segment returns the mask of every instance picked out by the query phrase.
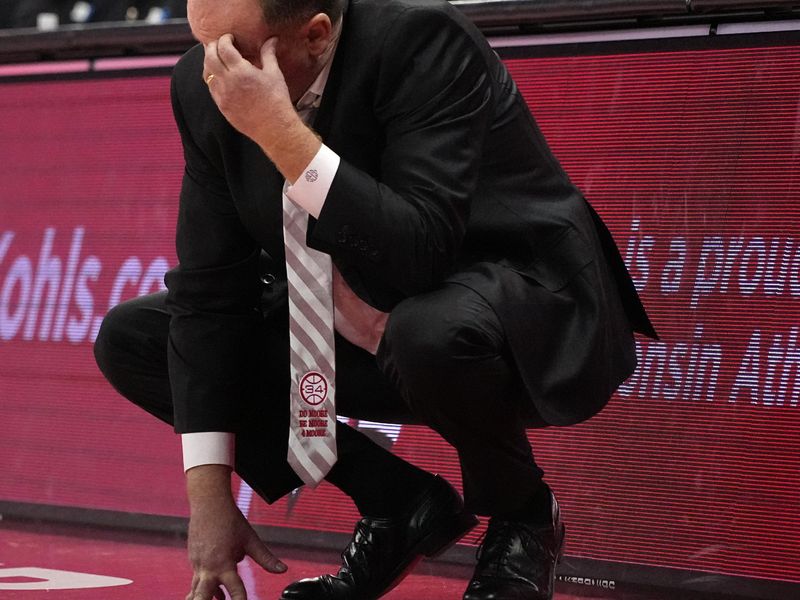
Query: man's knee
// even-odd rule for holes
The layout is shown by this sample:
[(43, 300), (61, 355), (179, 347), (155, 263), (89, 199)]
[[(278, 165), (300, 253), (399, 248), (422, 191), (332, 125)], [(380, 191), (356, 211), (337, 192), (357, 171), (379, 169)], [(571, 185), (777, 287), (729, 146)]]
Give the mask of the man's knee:
[(125, 302), (111, 309), (104, 319), (94, 345), (94, 354), (98, 367), (109, 382), (122, 396), (167, 423), (173, 423), (173, 411), (167, 364), (167, 344), (169, 316), (165, 308), (163, 294), (154, 294)]
[(95, 341), (93, 350), (96, 362), (102, 373), (113, 383), (119, 374), (133, 369), (140, 370), (145, 367), (162, 365), (166, 360), (166, 346), (169, 318), (163, 307), (163, 294), (155, 294), (124, 302), (112, 308), (104, 318)]
[(126, 332), (126, 324), (129, 320), (127, 314), (130, 309), (123, 304), (114, 307), (107, 313), (103, 320), (93, 347), (95, 360), (101, 372), (109, 379), (113, 376), (114, 366), (120, 363), (121, 356), (125, 353), (125, 349), (131, 345)]
[(487, 400), (506, 395), (517, 382), (516, 373), (510, 360), (504, 333), (498, 317), (482, 297), (468, 288), (454, 284), (437, 292), (403, 300), (391, 313), (378, 356), (378, 363), (384, 373), (398, 390), (416, 418), (433, 427), (450, 439), (474, 429), (476, 416), (483, 415)]

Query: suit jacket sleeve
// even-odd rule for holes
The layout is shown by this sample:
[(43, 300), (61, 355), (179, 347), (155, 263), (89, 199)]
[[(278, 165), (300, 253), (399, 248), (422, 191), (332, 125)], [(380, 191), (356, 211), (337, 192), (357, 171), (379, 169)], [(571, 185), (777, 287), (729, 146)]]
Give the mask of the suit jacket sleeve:
[(309, 231), (308, 244), (337, 258), (358, 272), (367, 289), (371, 282), (397, 291), (397, 299), (423, 292), (441, 281), (452, 270), (463, 238), (480, 167), (484, 138), (493, 113), (493, 98), (487, 47), (467, 22), (448, 5), (434, 8), (409, 8), (395, 18), (379, 52), (373, 111), (382, 125), (385, 138), (378, 176), (374, 177), (342, 160), (318, 220)]
[[(255, 336), (260, 320), (257, 308), (261, 291), (258, 275), (258, 247), (243, 226), (236, 211), (223, 176), (221, 160), (212, 154), (214, 146), (206, 132), (187, 125), (186, 111), (195, 110), (202, 101), (186, 60), (177, 66), (172, 81), (173, 110), (182, 140), (186, 164), (181, 191), (176, 243), (179, 266), (168, 273), (166, 279), (168, 290), (167, 302), (171, 313), (168, 348), (169, 373), (174, 404), (175, 430), (181, 433), (199, 431), (236, 431), (241, 418), (240, 409), (253, 368)], [(193, 119), (192, 124), (200, 123), (201, 119)], [(196, 138), (203, 140), (202, 149)]]

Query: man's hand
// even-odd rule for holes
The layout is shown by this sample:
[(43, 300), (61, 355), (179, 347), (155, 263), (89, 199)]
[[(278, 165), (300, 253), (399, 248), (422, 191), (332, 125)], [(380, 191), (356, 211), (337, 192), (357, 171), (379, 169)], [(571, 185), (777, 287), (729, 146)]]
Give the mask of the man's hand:
[(332, 274), (333, 278), (333, 291), (336, 331), (351, 343), (364, 349), (374, 355), (377, 350), (385, 329), (389, 314), (377, 310), (367, 304), (356, 295), (347, 284), (338, 269), (334, 266)]
[(203, 77), (209, 85), (211, 96), (224, 116), (233, 127), (257, 143), (273, 162), (290, 183), (294, 183), (319, 150), (321, 143), (314, 133), (302, 122), (294, 107), (284, 75), (279, 66), (276, 55), (277, 37), (269, 38), (261, 48), (261, 66), (257, 67), (241, 55), (235, 46), (233, 36), (228, 33), (217, 40), (206, 45)]
[(240, 54), (234, 44), (234, 38), (230, 33), (210, 43), (205, 47), (204, 76), (206, 80), (213, 73), (214, 77), (209, 83), (211, 95), (223, 114), (232, 126), (255, 141), (268, 140), (276, 135), (274, 129), (288, 126), (290, 120), (297, 119), (284, 76), (278, 65), (275, 53), (277, 37), (269, 38), (262, 48), (261, 69), (254, 65)]
[(287, 568), (268, 548), (260, 539), (235, 504), (230, 489), (230, 468), (220, 465), (204, 465), (190, 469), (187, 473), (187, 487), (191, 513), (188, 542), (189, 556), (194, 572), (191, 591), (185, 600), (224, 600), (223, 586), (234, 600), (246, 600), (246, 590), (237, 570), (237, 564), (247, 555), (267, 571), (273, 573), (284, 573)]

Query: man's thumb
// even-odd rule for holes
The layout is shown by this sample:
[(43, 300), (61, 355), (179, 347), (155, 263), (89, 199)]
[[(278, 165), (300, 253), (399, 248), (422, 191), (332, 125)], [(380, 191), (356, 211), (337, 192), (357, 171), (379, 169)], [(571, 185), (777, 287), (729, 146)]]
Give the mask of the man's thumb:
[(258, 564), (267, 571), (271, 573), (282, 573), (286, 572), (288, 568), (286, 564), (279, 560), (257, 536), (253, 536), (247, 549), (247, 554)]
[(266, 40), (261, 49), (262, 66), (272, 62), (277, 62), (276, 53), (278, 38), (276, 35)]

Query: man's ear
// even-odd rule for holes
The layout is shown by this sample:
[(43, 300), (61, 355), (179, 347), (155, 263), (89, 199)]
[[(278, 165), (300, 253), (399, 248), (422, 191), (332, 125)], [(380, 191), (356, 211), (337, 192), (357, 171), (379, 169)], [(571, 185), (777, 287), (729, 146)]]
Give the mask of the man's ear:
[(327, 50), (332, 40), (333, 30), (333, 26), (329, 17), (323, 13), (318, 13), (308, 20), (304, 28), (304, 32), (306, 43), (309, 53), (313, 56), (319, 56)]

